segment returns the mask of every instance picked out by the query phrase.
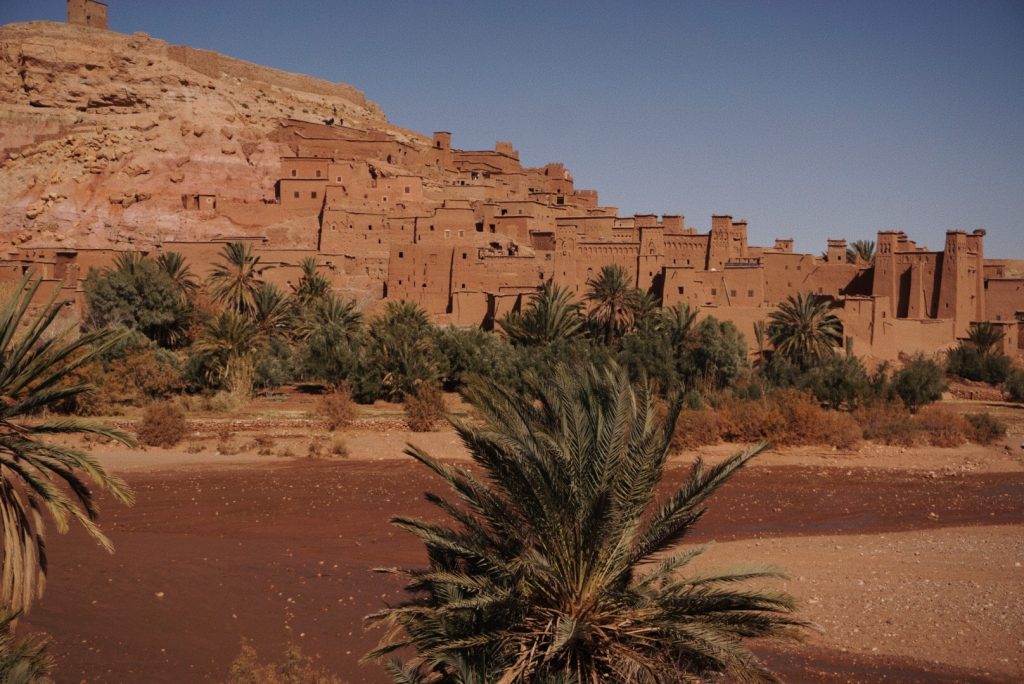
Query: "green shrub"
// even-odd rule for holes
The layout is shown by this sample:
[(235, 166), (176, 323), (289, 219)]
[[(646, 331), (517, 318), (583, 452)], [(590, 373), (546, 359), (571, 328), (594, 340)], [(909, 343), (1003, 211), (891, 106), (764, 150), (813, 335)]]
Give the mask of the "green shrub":
[(937, 363), (919, 354), (911, 359), (901, 370), (895, 373), (892, 382), (893, 391), (904, 403), (912, 413), (916, 413), (920, 407), (938, 400), (946, 388), (943, 370)]
[(113, 268), (100, 271), (91, 268), (83, 284), (87, 306), (87, 322), (94, 327), (122, 327), (138, 331), (164, 347), (179, 347), (188, 343), (194, 311), (171, 278), (154, 260), (132, 254), (123, 255)]
[(436, 331), (436, 341), (439, 353), (446, 359), (446, 375), (443, 379), (446, 389), (455, 390), (464, 385), (471, 375), (503, 382), (512, 377), (514, 353), (512, 346), (501, 336), (475, 328), (467, 329), (450, 326)]
[(1009, 401), (1020, 403), (1024, 402), (1024, 370), (1018, 369), (1011, 373), (1004, 384), (1003, 388)]
[(971, 426), (971, 430), (969, 434), (970, 440), (978, 444), (987, 445), (1006, 437), (1007, 431), (1007, 425), (1002, 421), (989, 413), (976, 413), (966, 414), (965, 418)]
[(858, 358), (851, 356), (834, 356), (819, 366), (811, 368), (800, 380), (799, 385), (808, 390), (820, 401), (838, 410), (843, 407), (854, 408), (868, 398), (871, 393), (871, 384), (866, 370)]
[(161, 402), (151, 404), (145, 408), (137, 434), (140, 442), (145, 445), (169, 448), (178, 444), (188, 433), (189, 427), (183, 410), (177, 404), (170, 402)]
[(997, 384), (1004, 382), (1012, 371), (1012, 361), (1002, 353), (981, 351), (973, 346), (962, 343), (948, 352), (947, 361), (947, 368), (950, 374), (971, 380)]

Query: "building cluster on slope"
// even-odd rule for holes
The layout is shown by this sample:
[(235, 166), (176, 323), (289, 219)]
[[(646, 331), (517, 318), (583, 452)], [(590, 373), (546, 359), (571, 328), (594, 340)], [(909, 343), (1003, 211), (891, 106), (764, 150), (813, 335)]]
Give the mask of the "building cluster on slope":
[[(789, 295), (806, 291), (830, 298), (858, 353), (881, 360), (916, 351), (930, 352), (953, 345), (975, 321), (990, 320), (1004, 328), (1004, 352), (1024, 357), (1024, 280), (1021, 262), (984, 259), (984, 231), (948, 231), (942, 251), (921, 249), (902, 232), (879, 231), (874, 263), (848, 263), (846, 240), (830, 239), (823, 255), (796, 253), (791, 239), (779, 239), (770, 247), (749, 246), (747, 223), (727, 215), (712, 216), (709, 232), (700, 233), (679, 215), (622, 217), (615, 208), (601, 206), (595, 190), (578, 190), (563, 164), (524, 168), (511, 142), (498, 142), (493, 150), (453, 149), (450, 132), (436, 132), (430, 140), (401, 140), (389, 134), (347, 127), (340, 119), (321, 122), (282, 120), (273, 140), (291, 153), (281, 159), (277, 182), (261, 204), (219, 201), (214, 187), (184, 188), (181, 211), (228, 218), (246, 230), (207, 242), (164, 242), (155, 249), (182, 252), (201, 276), (208, 272), (226, 241), (248, 240), (269, 269), (268, 280), (284, 287), (296, 284), (302, 258), (316, 256), (334, 288), (365, 300), (400, 299), (418, 303), (439, 323), (490, 326), (499, 316), (527, 305), (529, 295), (549, 279), (582, 297), (589, 281), (607, 264), (621, 265), (636, 286), (653, 294), (664, 306), (685, 303), (719, 319), (732, 320), (753, 344), (753, 326)], [(2, 269), (11, 277), (34, 265), (54, 287), (63, 287), (81, 303), (81, 283), (90, 268), (112, 264), (116, 251), (28, 248)], [(102, 5), (91, 0), (69, 0), (69, 15), (96, 26)], [(279, 225), (303, 226), (302, 231), (274, 231)]]

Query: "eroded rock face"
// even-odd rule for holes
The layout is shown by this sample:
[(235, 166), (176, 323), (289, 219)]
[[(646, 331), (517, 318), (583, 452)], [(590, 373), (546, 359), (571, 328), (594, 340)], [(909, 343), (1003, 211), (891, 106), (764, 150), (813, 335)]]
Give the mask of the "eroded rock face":
[(357, 128), (386, 131), (408, 140), (420, 137), (389, 124), (378, 107), (353, 87), (273, 70), (201, 50), (171, 45), (143, 34), (127, 35), (64, 24), (36, 22), (0, 27), (0, 238), (6, 244), (52, 241), (53, 225), (65, 236), (62, 244), (83, 247), (118, 247), (118, 236), (132, 235), (135, 246), (171, 239), (205, 239), (222, 233), (243, 234), (246, 228), (221, 217), (180, 212), (182, 193), (209, 193), (228, 200), (258, 203), (271, 197), (279, 158), (291, 152), (271, 136), (281, 118), (291, 117), (314, 121), (338, 116)]

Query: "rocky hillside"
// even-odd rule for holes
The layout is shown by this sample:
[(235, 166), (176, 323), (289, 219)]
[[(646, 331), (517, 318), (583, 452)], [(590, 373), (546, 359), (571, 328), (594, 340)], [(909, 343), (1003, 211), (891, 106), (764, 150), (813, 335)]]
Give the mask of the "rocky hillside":
[(240, 234), (246, 229), (221, 218), (211, 221), (180, 211), (182, 193), (215, 193), (221, 198), (257, 202), (272, 197), (279, 157), (290, 153), (272, 137), (281, 117), (317, 121), (333, 118), (355, 128), (386, 131), (407, 140), (420, 137), (390, 125), (379, 108), (355, 88), (258, 66), (206, 51), (171, 45), (141, 33), (130, 35), (65, 24), (36, 22), (0, 27), (0, 243), (95, 247), (145, 245), (159, 239), (209, 238), (219, 234)]

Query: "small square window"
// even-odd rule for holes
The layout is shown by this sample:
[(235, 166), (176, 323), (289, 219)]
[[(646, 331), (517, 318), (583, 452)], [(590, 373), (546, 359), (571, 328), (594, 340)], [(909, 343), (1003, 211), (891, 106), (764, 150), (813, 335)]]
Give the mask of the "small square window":
[(754, 295), (754, 290), (750, 289), (748, 289), (747, 294), (748, 297), (753, 297)]
[(295, 191), (294, 194), (294, 198), (298, 198), (300, 197), (300, 193), (297, 191)]
[(737, 296), (737, 292), (735, 289), (731, 289), (733, 290), (730, 290), (730, 295), (731, 297), (735, 297)]
[(315, 174), (317, 178), (321, 177), (321, 170), (316, 170)]
[(717, 294), (717, 289), (715, 288), (711, 288), (711, 292), (710, 292), (712, 296), (716, 296)]
[(679, 286), (678, 289), (678, 294), (684, 294), (684, 286)]
[(311, 191), (310, 196), (313, 199), (317, 198), (317, 192), (315, 191)]
[(297, 171), (296, 169), (292, 169), (291, 171), (291, 175), (292, 177), (296, 177), (297, 175)]
[(400, 251), (398, 255), (400, 259), (401, 258), (404, 258), (404, 252)]

